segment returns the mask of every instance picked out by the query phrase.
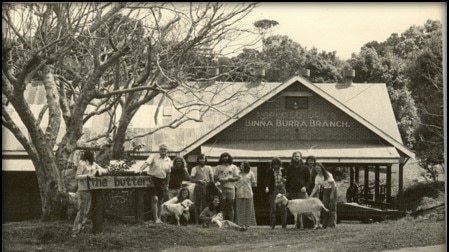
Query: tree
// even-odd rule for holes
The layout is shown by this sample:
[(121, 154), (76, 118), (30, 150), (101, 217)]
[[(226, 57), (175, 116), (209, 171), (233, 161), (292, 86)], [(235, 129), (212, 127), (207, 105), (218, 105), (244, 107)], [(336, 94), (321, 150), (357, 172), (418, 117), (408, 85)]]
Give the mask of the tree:
[[(378, 50), (384, 52), (383, 43), (371, 42), (361, 48), (361, 52), (357, 55), (353, 55), (349, 62), (352, 68), (356, 71), (355, 82), (362, 83), (366, 82), (371, 83), (386, 83), (399, 130), (403, 141), (409, 148), (413, 148), (415, 141), (414, 132), (418, 124), (418, 116), (414, 99), (411, 95), (410, 91), (407, 86), (408, 78), (405, 72), (407, 61), (391, 53), (386, 53), (384, 57), (378, 54)], [(378, 45), (375, 47), (372, 45)]]
[(305, 54), (306, 56), (305, 62), (303, 68), (309, 69), (311, 73), (309, 78), (312, 82), (321, 83), (334, 83), (338, 82), (342, 80), (341, 72), (343, 65), (342, 63), (336, 55), (336, 51), (330, 52), (322, 51), (320, 54), (316, 48), (312, 48), (311, 50), (307, 50)]
[(299, 71), (304, 64), (305, 60), (304, 55), (305, 52), (301, 45), (292, 40), (287, 36), (276, 35), (265, 38), (264, 43), (262, 55), (261, 55), (264, 61), (268, 66), (267, 73), (267, 77), (266, 77), (268, 81), (285, 81), (289, 78), (295, 75), (295, 72)]
[(254, 26), (262, 36), (262, 42), (264, 42), (266, 34), (267, 33), (271, 31), (275, 26), (279, 25), (279, 23), (275, 20), (262, 19), (257, 21), (253, 23)]
[(384, 42), (373, 41), (364, 45), (358, 55), (353, 55), (349, 62), (356, 71), (356, 82), (383, 82), (387, 84), (394, 111), (398, 122), (398, 126), (405, 144), (414, 149), (423, 163), (422, 167), (426, 168), (443, 162), (444, 139), (443, 108), (442, 36), (441, 22), (428, 20), (423, 26), (412, 26), (400, 35), (394, 33)]
[[(43, 219), (58, 218), (63, 206), (61, 199), (65, 194), (66, 190), (61, 170), (66, 166), (70, 154), (81, 145), (86, 146), (100, 139), (107, 140), (108, 146), (102, 156), (103, 160), (123, 155), (123, 143), (132, 139), (126, 136), (128, 126), (140, 106), (160, 96), (170, 100), (172, 92), (180, 91), (195, 94), (201, 90), (203, 82), (216, 79), (217, 75), (200, 78), (191, 71), (199, 65), (197, 59), (202, 55), (220, 55), (221, 50), (247, 32), (235, 24), (244, 18), (257, 5), (253, 4), (237, 4), (230, 6), (218, 3), (194, 4), (144, 3), (98, 3), (22, 4), (2, 4), (2, 31), (2, 95), (9, 101), (2, 104), (2, 125), (13, 133), (26, 150), (36, 170), (42, 203)], [(219, 101), (199, 99), (193, 102), (171, 101), (180, 115), (168, 124), (142, 134), (150, 134), (161, 128), (168, 127), (174, 128), (187, 121), (201, 121), (203, 114), (237, 96), (235, 95)], [(46, 91), (46, 104), (39, 115), (34, 115), (24, 96), (27, 85), (39, 79)], [(83, 139), (83, 124), (93, 117), (105, 113), (110, 114), (110, 123), (103, 133), (90, 139)], [(57, 136), (63, 123), (66, 129), (61, 141), (57, 142)], [(43, 129), (40, 124), (45, 113), (49, 113), (47, 126)], [(11, 110), (17, 112), (21, 122), (15, 122), (10, 115)], [(115, 112), (120, 107), (122, 111), (119, 118), (115, 118)], [(191, 110), (199, 111), (198, 116), (192, 116)]]
[(384, 71), (381, 59), (375, 49), (371, 47), (362, 47), (361, 52), (356, 57), (352, 57), (349, 61), (352, 67), (355, 71), (356, 75), (353, 81), (359, 83), (368, 82), (372, 83), (375, 82), (382, 82), (382, 75)]
[(427, 38), (421, 41), (421, 49), (410, 54), (410, 63), (407, 70), (410, 77), (410, 82), (409, 87), (416, 101), (420, 117), (420, 122), (419, 127), (415, 133), (417, 140), (416, 150), (418, 156), (422, 158), (423, 167), (433, 167), (434, 164), (440, 164), (444, 162), (444, 111), (443, 74), (442, 33), (441, 24), (437, 22), (428, 21), (422, 29), (424, 35), (418, 36)]

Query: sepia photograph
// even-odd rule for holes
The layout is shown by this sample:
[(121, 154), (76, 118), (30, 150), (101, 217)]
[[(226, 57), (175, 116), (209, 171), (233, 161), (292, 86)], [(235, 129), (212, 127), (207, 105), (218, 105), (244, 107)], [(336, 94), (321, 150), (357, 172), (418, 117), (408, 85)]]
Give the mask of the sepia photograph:
[(178, 251), (195, 252), (224, 251), (446, 252), (446, 183), (445, 162), (447, 158), (447, 2), (367, 3), (241, 2), (2, 2), (2, 251)]

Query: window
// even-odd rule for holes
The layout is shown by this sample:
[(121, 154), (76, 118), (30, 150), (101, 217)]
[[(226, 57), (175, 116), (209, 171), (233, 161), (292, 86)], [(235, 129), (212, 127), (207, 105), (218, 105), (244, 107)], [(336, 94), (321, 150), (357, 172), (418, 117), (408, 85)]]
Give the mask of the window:
[(308, 97), (286, 97), (285, 104), (285, 108), (288, 109), (295, 109), (293, 110), (300, 109), (308, 109), (309, 107)]

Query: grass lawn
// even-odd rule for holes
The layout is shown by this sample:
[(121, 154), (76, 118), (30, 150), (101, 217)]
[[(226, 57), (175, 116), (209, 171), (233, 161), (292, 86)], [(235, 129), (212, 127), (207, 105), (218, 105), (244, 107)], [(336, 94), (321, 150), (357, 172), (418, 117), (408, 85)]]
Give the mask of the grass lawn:
[(273, 230), (265, 226), (251, 227), (245, 232), (221, 229), (196, 227), (196, 226), (180, 227), (164, 224), (120, 224), (106, 223), (104, 233), (96, 235), (90, 234), (90, 226), (88, 224), (88, 230), (77, 238), (70, 238), (72, 222), (41, 222), (35, 221), (7, 223), (2, 225), (2, 231), (3, 251), (147, 251), (379, 251), (409, 247), (445, 244), (445, 230), (444, 221), (439, 221), (428, 219), (414, 219), (409, 216), (400, 220), (369, 224), (351, 223), (342, 223), (335, 229), (303, 230), (293, 229), (291, 224), (285, 231), (279, 227)]

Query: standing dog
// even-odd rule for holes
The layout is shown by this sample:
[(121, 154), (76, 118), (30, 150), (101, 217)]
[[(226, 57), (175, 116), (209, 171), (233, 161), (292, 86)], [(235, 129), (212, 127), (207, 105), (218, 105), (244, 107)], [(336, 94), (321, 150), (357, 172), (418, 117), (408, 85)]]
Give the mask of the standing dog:
[(187, 199), (180, 203), (168, 203), (166, 202), (162, 205), (161, 210), (161, 219), (165, 220), (167, 216), (174, 216), (177, 222), (177, 225), (180, 226), (180, 216), (189, 211), (189, 208), (192, 207), (193, 203), (190, 199)]
[(279, 205), (279, 204), (283, 207), (287, 208), (293, 214), (296, 228), (297, 224), (298, 215), (301, 215), (299, 219), (300, 225), (303, 229), (302, 217), (303, 213), (305, 215), (311, 216), (314, 223), (314, 229), (319, 227), (320, 220), (321, 210), (328, 212), (328, 210), (321, 201), (317, 198), (298, 199), (292, 200), (288, 200), (284, 195), (279, 193), (275, 199), (275, 204)]

